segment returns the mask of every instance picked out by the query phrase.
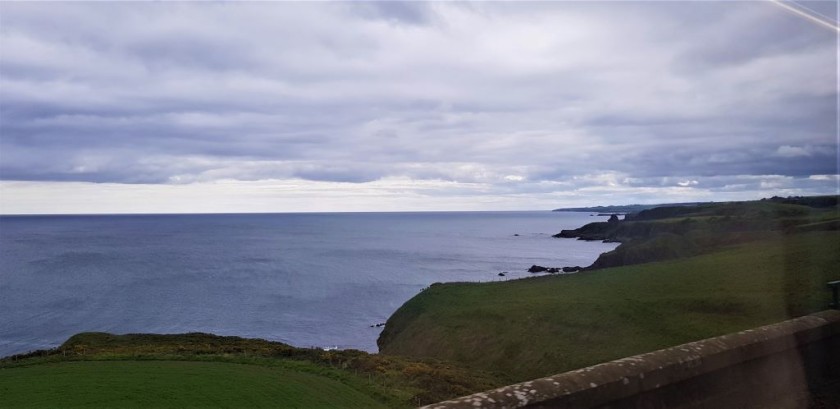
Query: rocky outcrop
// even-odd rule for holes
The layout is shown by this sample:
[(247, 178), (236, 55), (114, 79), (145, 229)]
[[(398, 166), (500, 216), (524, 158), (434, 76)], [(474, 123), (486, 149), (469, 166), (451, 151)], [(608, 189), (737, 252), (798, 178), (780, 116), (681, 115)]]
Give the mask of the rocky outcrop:
[(545, 272), (548, 273), (560, 273), (562, 272), (567, 273), (579, 271), (583, 269), (579, 266), (559, 267), (547, 267), (536, 265), (532, 265), (528, 270), (528, 272), (535, 273)]
[(615, 222), (596, 222), (587, 224), (577, 229), (569, 230), (563, 230), (559, 233), (551, 236), (557, 238), (576, 238), (580, 240), (593, 241), (602, 241), (615, 238), (615, 234), (622, 224), (620, 220)]

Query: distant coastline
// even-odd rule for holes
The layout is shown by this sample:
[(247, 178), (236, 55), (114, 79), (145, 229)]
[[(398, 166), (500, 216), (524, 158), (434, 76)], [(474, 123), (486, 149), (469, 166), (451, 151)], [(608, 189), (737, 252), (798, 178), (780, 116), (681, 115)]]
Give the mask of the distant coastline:
[(711, 202), (683, 202), (679, 203), (645, 204), (615, 205), (585, 207), (563, 208), (553, 209), (554, 212), (583, 212), (598, 213), (598, 215), (623, 214), (634, 213), (659, 207), (689, 206), (693, 206), (706, 203), (713, 203)]

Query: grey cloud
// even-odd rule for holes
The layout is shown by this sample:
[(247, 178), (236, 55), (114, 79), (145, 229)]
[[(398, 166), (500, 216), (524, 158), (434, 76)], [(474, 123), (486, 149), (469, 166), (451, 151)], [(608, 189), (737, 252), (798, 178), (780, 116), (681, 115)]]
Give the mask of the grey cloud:
[(256, 180), (290, 178), (361, 183), (393, 177), (485, 184), (500, 195), (579, 188), (580, 175), (617, 173), (636, 181), (625, 186), (670, 186), (697, 179), (695, 186), (714, 186), (713, 178), (770, 175), (791, 177), (799, 183), (812, 174), (836, 174), (836, 52), (834, 36), (771, 5), (747, 3), (497, 3), (475, 4), (370, 2), (301, 4), (267, 3), (195, 5), (182, 3), (72, 4), (51, 5), (3, 3), (0, 68), (0, 178), (7, 180), (41, 180), (134, 183), (186, 183), (219, 179)]
[(375, 2), (356, 3), (351, 9), (351, 11), (365, 17), (383, 19), (394, 23), (415, 24), (427, 24), (431, 22), (434, 17), (427, 3), (411, 1), (379, 1)]
[[(756, 2), (745, 4), (733, 14), (725, 15), (717, 25), (713, 23), (692, 38), (694, 44), (686, 49), (678, 58), (679, 68), (691, 70), (718, 69), (745, 63), (758, 58), (766, 58), (787, 53), (799, 53), (817, 47), (833, 36), (830, 31), (807, 21), (770, 2)], [(762, 26), (773, 27), (772, 30), (761, 29)], [(709, 3), (707, 7), (717, 7)]]
[(316, 181), (345, 182), (350, 183), (361, 183), (373, 181), (381, 178), (381, 174), (362, 168), (326, 166), (328, 167), (309, 167), (297, 171), (292, 175), (302, 179)]

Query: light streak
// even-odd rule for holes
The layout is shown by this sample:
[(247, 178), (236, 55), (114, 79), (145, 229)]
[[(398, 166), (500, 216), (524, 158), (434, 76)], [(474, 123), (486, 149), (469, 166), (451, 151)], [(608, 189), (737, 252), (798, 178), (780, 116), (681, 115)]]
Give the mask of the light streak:
[(779, 0), (768, 0), (775, 4), (786, 9), (787, 10), (803, 17), (822, 26), (829, 28), (834, 31), (840, 33), (840, 27), (837, 26), (830, 22), (828, 22), (789, 5)]
[(828, 16), (808, 7), (801, 3), (793, 0), (788, 0), (787, 3), (796, 5), (796, 6), (809, 12), (813, 15), (821, 17), (824, 21), (833, 22), (835, 21), (835, 18)]

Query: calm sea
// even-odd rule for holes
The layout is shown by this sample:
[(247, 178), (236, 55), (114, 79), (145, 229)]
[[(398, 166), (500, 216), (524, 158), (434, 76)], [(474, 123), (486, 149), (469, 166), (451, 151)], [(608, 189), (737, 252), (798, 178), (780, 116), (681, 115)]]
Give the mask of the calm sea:
[[(588, 265), (601, 253), (616, 247), (612, 244), (551, 238), (551, 234), (604, 218), (582, 213), (544, 212), (455, 212), (451, 213), (376, 213), (86, 216), (46, 216), (0, 217), (0, 356), (57, 346), (71, 335), (82, 331), (178, 333), (196, 331), (282, 341), (297, 346), (339, 347), (376, 351), (376, 339), (382, 329), (369, 327), (384, 321), (404, 302), (435, 281), (490, 281), (531, 276), (525, 270), (532, 264), (551, 266)], [(510, 273), (504, 278), (497, 275), (504, 270)]]

